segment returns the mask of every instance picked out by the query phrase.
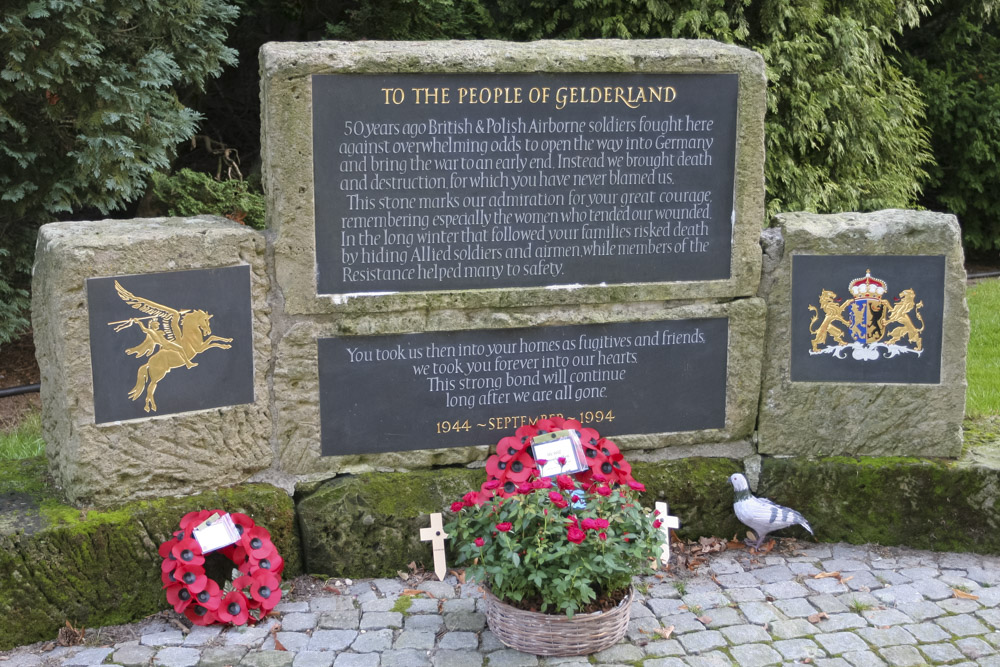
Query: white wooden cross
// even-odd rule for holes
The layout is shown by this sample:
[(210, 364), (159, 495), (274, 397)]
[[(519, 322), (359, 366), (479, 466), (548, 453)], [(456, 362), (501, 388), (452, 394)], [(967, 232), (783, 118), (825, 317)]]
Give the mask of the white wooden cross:
[(421, 541), (428, 541), (432, 542), (434, 561), (434, 571), (440, 582), (443, 581), (446, 574), (446, 564), (444, 540), (450, 537), (443, 531), (442, 517), (441, 513), (432, 513), (430, 516), (432, 525), (428, 528), (420, 528), (420, 537)]
[(668, 566), (670, 557), (670, 529), (676, 529), (680, 526), (678, 517), (670, 516), (668, 510), (668, 506), (666, 502), (655, 502), (655, 509), (660, 513), (655, 517), (663, 522), (659, 529), (663, 532), (665, 541), (662, 545), (662, 551), (661, 560), (664, 566)]

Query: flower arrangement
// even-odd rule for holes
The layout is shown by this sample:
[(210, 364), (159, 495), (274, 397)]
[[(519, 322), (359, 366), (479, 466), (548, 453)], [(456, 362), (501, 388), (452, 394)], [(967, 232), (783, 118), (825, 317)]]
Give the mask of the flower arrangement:
[(284, 564), (266, 529), (256, 525), (250, 517), (235, 512), (230, 515), (240, 536), (239, 541), (218, 551), (234, 564), (241, 574), (224, 589), (216, 582), (207, 577), (205, 569), (205, 556), (193, 533), (194, 528), (214, 514), (224, 515), (223, 510), (204, 510), (187, 513), (180, 521), (180, 530), (160, 545), (158, 552), (162, 558), (161, 575), (168, 601), (177, 613), (183, 613), (196, 625), (226, 624), (239, 625), (259, 622), (281, 599), (280, 577)]
[[(657, 518), (648, 516), (636, 497), (645, 487), (631, 476), (631, 468), (614, 443), (576, 421), (555, 417), (517, 428), (515, 436), (502, 438), (486, 466), (489, 477), (478, 492), (473, 490), (451, 505), (453, 519), (444, 527), (454, 543), (459, 564), (467, 563), (466, 576), (486, 583), (494, 596), (518, 608), (572, 615), (612, 607), (625, 596), (634, 575), (650, 569), (662, 540)], [(589, 468), (573, 475), (560, 474), (554, 479), (538, 476), (538, 470), (548, 462), (532, 458), (531, 440), (540, 434), (564, 430), (577, 430)]]

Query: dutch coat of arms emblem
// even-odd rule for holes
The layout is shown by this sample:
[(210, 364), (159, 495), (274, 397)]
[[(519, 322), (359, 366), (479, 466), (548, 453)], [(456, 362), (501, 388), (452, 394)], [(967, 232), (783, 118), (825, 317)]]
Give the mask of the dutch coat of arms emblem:
[[(914, 289), (904, 289), (890, 302), (887, 297), (889, 288), (884, 280), (874, 277), (868, 269), (865, 276), (851, 281), (848, 286), (851, 298), (844, 302), (832, 291), (823, 289), (819, 296), (819, 307), (809, 304), (808, 309), (813, 313), (808, 330), (812, 337), (810, 355), (827, 354), (843, 359), (849, 349), (853, 359), (867, 361), (881, 358), (891, 358), (906, 353), (922, 354), (923, 346), (922, 335), (924, 322), (920, 312), (924, 302), (917, 302)], [(914, 322), (914, 316), (920, 324), (919, 329)]]

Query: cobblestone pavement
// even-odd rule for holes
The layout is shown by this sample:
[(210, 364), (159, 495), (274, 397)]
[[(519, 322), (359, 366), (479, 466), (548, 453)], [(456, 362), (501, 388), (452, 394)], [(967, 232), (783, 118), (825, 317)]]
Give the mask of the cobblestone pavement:
[(758, 555), (735, 549), (712, 555), (694, 571), (637, 579), (637, 593), (626, 640), (588, 658), (539, 658), (507, 648), (488, 630), (479, 589), (449, 576), (445, 582), (427, 581), (418, 586), (427, 596), (404, 595), (406, 584), (397, 579), (352, 581), (340, 596), (326, 590), (319, 594), (283, 602), (265, 622), (254, 628), (193, 628), (186, 632), (169, 619), (135, 624), (132, 640), (103, 646), (98, 632), (83, 646), (32, 645), (0, 654), (1, 667), (122, 665), (127, 666), (363, 667), (472, 666), (506, 667), (560, 665), (641, 665), (648, 667), (719, 665), (759, 666), (801, 664), (835, 667), (861, 667), (871, 665), (1000, 665), (1000, 557), (838, 544), (821, 544)]

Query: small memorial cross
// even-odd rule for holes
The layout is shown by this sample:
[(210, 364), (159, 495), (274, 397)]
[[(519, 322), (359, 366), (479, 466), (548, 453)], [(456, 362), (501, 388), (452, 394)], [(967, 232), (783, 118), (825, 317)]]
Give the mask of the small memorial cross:
[(430, 516), (432, 525), (428, 528), (420, 528), (420, 537), (421, 541), (429, 541), (432, 543), (434, 562), (434, 571), (439, 580), (443, 581), (446, 571), (446, 563), (444, 542), (449, 536), (443, 531), (442, 517), (441, 513), (432, 513)]
[(662, 546), (662, 554), (660, 559), (665, 566), (669, 566), (670, 552), (670, 529), (675, 529), (679, 528), (679, 521), (678, 517), (669, 515), (668, 506), (666, 502), (655, 502), (655, 508), (658, 513), (656, 517), (662, 522), (660, 528), (664, 535), (664, 542)]

